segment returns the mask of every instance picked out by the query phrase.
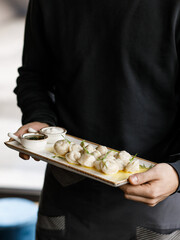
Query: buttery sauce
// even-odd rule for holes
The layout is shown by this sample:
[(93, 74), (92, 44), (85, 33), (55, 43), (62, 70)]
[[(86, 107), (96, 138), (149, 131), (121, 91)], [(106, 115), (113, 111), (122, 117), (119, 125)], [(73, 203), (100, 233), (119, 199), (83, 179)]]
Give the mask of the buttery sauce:
[[(108, 174), (110, 175), (103, 173), (104, 172), (98, 170), (94, 167), (88, 167), (73, 163), (69, 163), (69, 164), (78, 166), (78, 167), (87, 169), (92, 170), (96, 172), (100, 173), (106, 176), (111, 179), (111, 180), (116, 182), (117, 181), (121, 181), (128, 178), (131, 175), (137, 173), (139, 173), (147, 171), (150, 168), (146, 167), (148, 168), (144, 167), (141, 167), (141, 164), (140, 166), (140, 170), (135, 172), (131, 172), (119, 171), (115, 174)], [(54, 153), (52, 148), (50, 149), (49, 149), (52, 154), (53, 152), (55, 156), (64, 160), (65, 160), (65, 157), (63, 156), (58, 155)]]
[(148, 170), (148, 168), (145, 168), (141, 169), (139, 171), (131, 173), (133, 172), (118, 171), (120, 172), (117, 173), (110, 176), (113, 178), (110, 178), (114, 181), (120, 181), (126, 179), (131, 175), (137, 173), (139, 173), (144, 172)]

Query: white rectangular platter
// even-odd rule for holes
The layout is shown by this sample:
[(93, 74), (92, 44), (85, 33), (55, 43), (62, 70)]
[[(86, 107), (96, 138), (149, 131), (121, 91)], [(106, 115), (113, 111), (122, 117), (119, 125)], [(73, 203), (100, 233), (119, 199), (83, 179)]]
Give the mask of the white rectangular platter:
[[(21, 152), (30, 155), (30, 156), (35, 158), (46, 162), (60, 168), (88, 177), (114, 187), (117, 187), (125, 184), (128, 183), (128, 177), (133, 173), (128, 173), (123, 171), (119, 171), (118, 173), (112, 175), (108, 175), (98, 171), (96, 169), (92, 168), (88, 168), (80, 165), (72, 164), (68, 163), (65, 159), (55, 156), (53, 152), (53, 144), (47, 144), (45, 151), (34, 151), (25, 148), (20, 144), (15, 141), (8, 141), (4, 144), (8, 147), (19, 152)], [(142, 172), (147, 171), (149, 167), (153, 166), (155, 163), (149, 161), (138, 157), (135, 157), (135, 159), (139, 159), (141, 167), (142, 166), (143, 166), (141, 170), (139, 171)], [(67, 134), (66, 136), (68, 140), (78, 144), (83, 140), (78, 138)], [(95, 146), (97, 146), (97, 144), (87, 141), (86, 142), (91, 144)]]

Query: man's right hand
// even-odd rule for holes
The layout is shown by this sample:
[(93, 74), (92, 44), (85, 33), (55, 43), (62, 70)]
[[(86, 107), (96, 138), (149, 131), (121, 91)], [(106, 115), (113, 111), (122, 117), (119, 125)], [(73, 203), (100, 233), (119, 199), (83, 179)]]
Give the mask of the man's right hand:
[[(29, 128), (32, 128), (38, 131), (42, 128), (50, 126), (48, 124), (40, 122), (32, 122), (27, 124), (26, 124), (19, 128), (14, 134), (19, 137), (20, 136), (24, 134), (25, 133), (27, 133)], [(19, 153), (19, 155), (22, 159), (27, 160), (29, 160), (30, 156), (22, 153)], [(39, 160), (35, 159), (36, 160), (38, 161)]]

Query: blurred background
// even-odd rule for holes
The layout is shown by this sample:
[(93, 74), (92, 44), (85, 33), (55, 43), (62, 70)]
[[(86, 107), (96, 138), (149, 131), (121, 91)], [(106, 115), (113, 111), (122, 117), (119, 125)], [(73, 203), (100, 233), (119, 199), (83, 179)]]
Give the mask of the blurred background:
[(46, 164), (43, 161), (37, 162), (31, 159), (27, 161), (20, 159), (17, 152), (7, 148), (3, 143), (8, 140), (7, 132), (15, 132), (21, 125), (21, 113), (16, 104), (16, 97), (13, 91), (16, 83), (17, 73), (17, 69), (21, 64), (21, 60), (23, 44), (24, 28), (25, 18), (28, 2), (28, 0), (0, 0), (0, 127), (1, 131), (0, 136), (0, 197), (11, 196), (18, 196), (27, 198), (38, 201), (41, 189), (43, 184), (44, 174)]

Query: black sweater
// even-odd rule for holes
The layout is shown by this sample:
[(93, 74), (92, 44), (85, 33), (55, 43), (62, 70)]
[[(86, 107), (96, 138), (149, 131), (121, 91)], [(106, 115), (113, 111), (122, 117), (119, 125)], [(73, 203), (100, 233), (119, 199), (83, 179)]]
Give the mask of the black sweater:
[(15, 92), (18, 98), (18, 103), (23, 113), (23, 124), (33, 121), (47, 122), (51, 125), (58, 125), (66, 128), (70, 134), (121, 150), (124, 149), (131, 153), (156, 162), (171, 162), (180, 176), (180, 162), (179, 105), (180, 89), (179, 68), (180, 46), (180, 0), (174, 0), (91, 0), (55, 0), (51, 1), (37, 0), (31, 0), (29, 7), (26, 24), (23, 65), (19, 70), (19, 75)]

